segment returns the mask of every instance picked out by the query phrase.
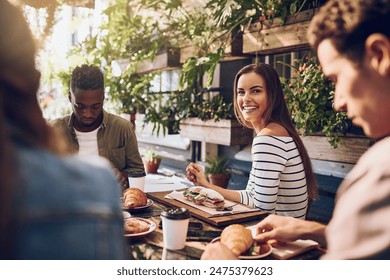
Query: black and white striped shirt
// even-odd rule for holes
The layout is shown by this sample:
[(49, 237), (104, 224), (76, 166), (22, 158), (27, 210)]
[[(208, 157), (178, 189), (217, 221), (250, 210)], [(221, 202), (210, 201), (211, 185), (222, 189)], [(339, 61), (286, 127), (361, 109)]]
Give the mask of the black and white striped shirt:
[(308, 203), (308, 197), (306, 180), (304, 166), (298, 149), (292, 137), (266, 136), (259, 135), (255, 137), (252, 144), (252, 166), (246, 190), (240, 191), (241, 203), (258, 208), (264, 211), (281, 215), (305, 219)]

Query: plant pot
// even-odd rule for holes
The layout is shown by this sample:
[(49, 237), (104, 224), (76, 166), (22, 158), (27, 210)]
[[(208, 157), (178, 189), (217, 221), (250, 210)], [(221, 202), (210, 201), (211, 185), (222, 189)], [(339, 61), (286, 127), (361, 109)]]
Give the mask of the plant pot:
[(158, 172), (157, 173), (161, 160), (162, 159), (155, 159), (151, 160), (143, 160), (145, 168), (146, 173), (153, 174), (157, 174)]
[(227, 188), (229, 182), (230, 176), (229, 174), (209, 174), (208, 177), (210, 183), (221, 187), (223, 188)]
[(306, 148), (310, 158), (316, 160), (339, 162), (352, 164), (356, 164), (362, 154), (364, 154), (371, 145), (371, 140), (364, 136), (355, 135), (353, 136), (342, 136), (341, 141), (336, 149), (331, 146), (326, 136), (322, 136), (320, 135), (314, 135), (300, 136)]
[(289, 15), (283, 22), (279, 17), (272, 20), (266, 20), (263, 25), (259, 22), (252, 24), (249, 29), (245, 30), (243, 36), (243, 54), (252, 54), (254, 53), (263, 55), (281, 52), (295, 51), (309, 47), (308, 46), (307, 32), (311, 20), (316, 11), (315, 9), (305, 10), (294, 15)]

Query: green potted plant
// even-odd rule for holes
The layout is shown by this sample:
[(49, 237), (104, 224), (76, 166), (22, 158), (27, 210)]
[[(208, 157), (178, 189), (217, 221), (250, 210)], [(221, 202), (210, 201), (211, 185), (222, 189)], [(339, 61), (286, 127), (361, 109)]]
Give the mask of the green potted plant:
[(145, 168), (146, 173), (152, 174), (156, 174), (157, 172), (162, 159), (154, 149), (150, 148), (148, 148), (143, 154), (143, 160)]
[(282, 80), (283, 84), (286, 101), (297, 129), (300, 129), (303, 135), (318, 133), (322, 133), (329, 138), (329, 142), (335, 149), (340, 139), (340, 135), (345, 135), (351, 126), (351, 122), (348, 118), (345, 112), (337, 112), (333, 109), (334, 95), (334, 84), (324, 76), (321, 67), (317, 61), (316, 57), (311, 57), (295, 61), (297, 66), (291, 66), (294, 70), (294, 74), (292, 78), (288, 80)]
[(226, 0), (212, 0), (208, 2), (208, 7), (214, 7), (214, 18), (219, 24), (223, 24), (228, 29), (232, 29), (238, 26), (247, 27), (252, 23), (260, 20), (273, 19), (276, 17), (280, 17), (283, 22), (287, 15), (293, 15), (305, 8), (312, 7), (318, 5), (318, 0), (313, 0), (309, 1), (305, 0), (287, 0), (283, 1), (277, 0), (258, 0), (254, 1), (240, 0), (226, 2)]
[(207, 176), (209, 180), (209, 182), (215, 185), (219, 186), (223, 188), (227, 188), (230, 177), (227, 158), (222, 157), (217, 157), (213, 158), (210, 158), (206, 159), (207, 166), (205, 168), (205, 173)]

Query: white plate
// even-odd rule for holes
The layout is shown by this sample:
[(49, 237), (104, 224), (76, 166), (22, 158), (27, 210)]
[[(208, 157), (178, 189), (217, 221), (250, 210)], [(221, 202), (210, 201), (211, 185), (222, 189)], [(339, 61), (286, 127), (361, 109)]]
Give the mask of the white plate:
[[(271, 254), (272, 252), (272, 246), (268, 244), (265, 243), (260, 245), (260, 252), (259, 254), (251, 255), (245, 254), (245, 253), (239, 256), (239, 259), (247, 260), (252, 259), (258, 259), (263, 258)], [(220, 242), (220, 237), (217, 237), (211, 241), (211, 243), (218, 242)]]
[(144, 232), (131, 234), (129, 233), (125, 233), (124, 236), (127, 237), (137, 237), (146, 235), (152, 232), (156, 229), (156, 224), (152, 221), (147, 219), (141, 218), (129, 218), (124, 220), (127, 220), (125, 221), (132, 220), (141, 220), (149, 224), (149, 228), (148, 230)]
[(137, 207), (133, 208), (127, 208), (123, 207), (123, 203), (122, 206), (122, 210), (133, 211), (142, 210), (148, 208), (153, 205), (153, 201), (151, 199), (147, 199), (147, 204), (144, 206)]

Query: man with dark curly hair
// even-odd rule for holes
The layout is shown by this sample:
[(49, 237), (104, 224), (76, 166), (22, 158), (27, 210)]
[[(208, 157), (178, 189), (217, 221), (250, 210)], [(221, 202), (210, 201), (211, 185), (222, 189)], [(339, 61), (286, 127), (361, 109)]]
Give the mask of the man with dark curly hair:
[[(312, 239), (327, 247), (324, 259), (390, 259), (390, 139), (390, 0), (329, 0), (312, 20), (308, 35), (310, 43), (317, 52), (324, 74), (335, 83), (335, 92), (334, 109), (347, 112), (354, 124), (362, 127), (366, 135), (376, 139), (376, 143), (363, 155), (338, 190), (333, 217), (327, 226), (311, 221), (307, 221), (286, 217), (271, 215), (256, 225), (256, 241), (263, 242), (273, 239), (280, 241), (293, 241), (299, 239)], [(221, 245), (212, 244), (205, 251), (202, 259), (236, 258), (227, 248)]]
[(69, 143), (70, 150), (93, 161), (96, 154), (108, 158), (112, 165), (118, 180), (124, 188), (128, 188), (128, 176), (137, 177), (145, 177), (144, 166), (138, 149), (138, 145), (135, 132), (132, 123), (120, 117), (108, 113), (103, 109), (104, 97), (104, 77), (102, 72), (97, 66), (84, 64), (74, 69), (71, 76), (70, 89), (68, 97), (73, 109), (73, 114), (58, 119), (53, 122), (53, 126), (61, 130), (65, 135)]

